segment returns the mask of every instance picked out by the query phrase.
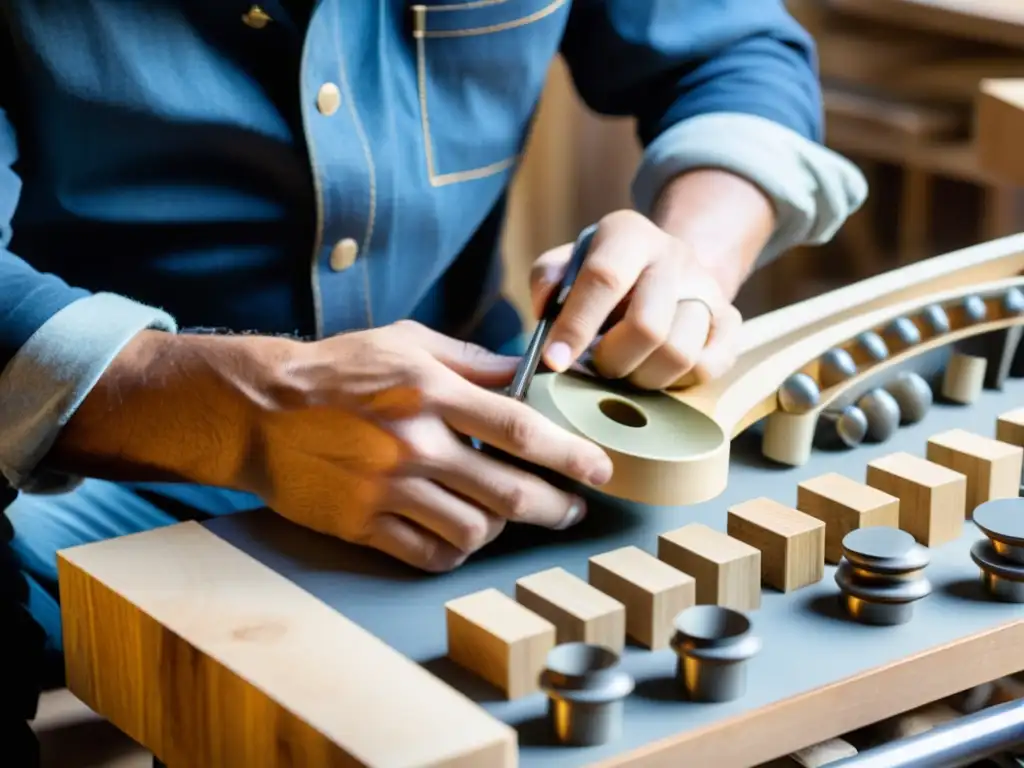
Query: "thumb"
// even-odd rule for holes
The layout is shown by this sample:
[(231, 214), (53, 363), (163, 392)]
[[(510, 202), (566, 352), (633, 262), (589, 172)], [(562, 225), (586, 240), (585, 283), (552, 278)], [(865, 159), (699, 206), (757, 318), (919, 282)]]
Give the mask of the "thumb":
[(573, 243), (569, 243), (547, 251), (534, 261), (530, 274), (530, 282), (531, 302), (535, 317), (539, 317), (552, 290), (558, 283), (564, 274), (572, 253)]
[(455, 339), (422, 326), (422, 337), (416, 340), (417, 345), (446, 367), (473, 383), (483, 387), (497, 387), (508, 383), (514, 374), (519, 361), (519, 357), (499, 355), (475, 344)]

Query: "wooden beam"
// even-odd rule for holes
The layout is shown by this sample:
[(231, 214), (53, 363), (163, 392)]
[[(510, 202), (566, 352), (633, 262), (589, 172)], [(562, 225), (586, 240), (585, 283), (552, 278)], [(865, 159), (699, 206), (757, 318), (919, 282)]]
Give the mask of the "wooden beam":
[(170, 766), (243, 766), (259, 768), (287, 765), (327, 768), (355, 766), (402, 768), (516, 768), (517, 733), (441, 680), (291, 582), (196, 523), (190, 522), (62, 551), (59, 561), (68, 689)]
[(1024, 79), (1008, 80), (986, 80), (982, 82), (977, 104), (975, 133), (979, 166), (989, 173), (1002, 179), (1007, 183), (1024, 185)]

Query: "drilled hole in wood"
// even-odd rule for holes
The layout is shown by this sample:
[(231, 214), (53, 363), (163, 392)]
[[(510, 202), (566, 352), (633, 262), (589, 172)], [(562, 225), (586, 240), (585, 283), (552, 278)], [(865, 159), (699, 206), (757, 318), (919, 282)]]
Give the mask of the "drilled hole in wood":
[(607, 398), (599, 402), (599, 409), (607, 418), (621, 425), (633, 428), (640, 428), (648, 425), (648, 418), (638, 407), (626, 401), (614, 398)]

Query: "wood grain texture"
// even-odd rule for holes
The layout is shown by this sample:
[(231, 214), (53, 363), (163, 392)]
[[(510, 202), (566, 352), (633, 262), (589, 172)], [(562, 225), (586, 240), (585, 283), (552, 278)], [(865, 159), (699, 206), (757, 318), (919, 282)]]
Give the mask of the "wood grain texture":
[(958, 429), (933, 436), (927, 443), (927, 459), (966, 476), (967, 487), (966, 516), (970, 520), (976, 507), (989, 500), (1003, 498), (1017, 498), (1019, 491), (1024, 453), (1021, 447)]
[(1013, 445), (1024, 447), (1024, 408), (1017, 408), (1000, 415), (997, 420), (996, 435), (997, 440)]
[(825, 532), (826, 526), (823, 521), (768, 498), (754, 498), (728, 509), (727, 524), (728, 535), (761, 551), (762, 582), (780, 591), (788, 592), (822, 580), (824, 572)]
[(961, 473), (911, 454), (899, 452), (876, 459), (868, 464), (866, 476), (867, 484), (899, 499), (899, 527), (914, 536), (917, 541), (927, 547), (935, 547), (956, 539), (962, 534), (965, 517), (967, 490), (967, 477)]
[(693, 523), (661, 535), (658, 539), (658, 558), (671, 566), (691, 575), (696, 579), (696, 604), (712, 604), (744, 611), (756, 610), (761, 605), (761, 551), (741, 541), (700, 523)]
[(829, 473), (805, 481), (798, 485), (797, 509), (826, 523), (825, 560), (830, 563), (838, 563), (842, 556), (842, 541), (847, 534), (856, 529), (873, 526), (899, 527), (899, 498), (837, 473)]
[(521, 578), (516, 583), (516, 598), (519, 603), (556, 626), (556, 643), (581, 642), (605, 646), (621, 654), (625, 644), (626, 610), (624, 604), (562, 568), (556, 567)]
[(626, 632), (629, 637), (644, 647), (655, 650), (667, 647), (673, 630), (672, 622), (679, 612), (695, 604), (696, 598), (696, 582), (693, 576), (670, 566), (635, 546), (627, 546), (592, 557), (588, 560), (588, 579), (591, 585), (626, 605)]
[(941, 390), (942, 397), (950, 401), (964, 405), (968, 405), (976, 401), (983, 388), (987, 369), (987, 360), (983, 357), (956, 352), (951, 356), (943, 375)]
[(450, 601), (445, 605), (449, 658), (464, 668), (475, 673), (505, 693), (510, 700), (539, 691), (539, 678), (549, 652), (556, 645), (556, 630), (555, 625), (496, 589), (490, 588)]
[(475, 703), (289, 581), (195, 523), (190, 522), (60, 552), (59, 562), (68, 686), (73, 693), (171, 766), (246, 766), (250, 768), (363, 766), (476, 768), (517, 766), (516, 732), (487, 713)]

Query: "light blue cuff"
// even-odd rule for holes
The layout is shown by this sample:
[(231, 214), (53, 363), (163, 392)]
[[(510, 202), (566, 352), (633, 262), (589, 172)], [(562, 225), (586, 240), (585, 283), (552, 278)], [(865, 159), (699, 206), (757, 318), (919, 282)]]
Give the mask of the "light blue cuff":
[(0, 471), (16, 489), (33, 493), (49, 493), (66, 491), (75, 486), (80, 479), (37, 470), (37, 466), (51, 448), (61, 430), (124, 346), (143, 329), (177, 332), (175, 320), (164, 312), (117, 295), (100, 293), (77, 300), (56, 313), (31, 336), (0, 374)]
[(765, 192), (773, 204), (777, 219), (777, 228), (757, 263), (762, 266), (795, 245), (826, 243), (851, 214), (863, 204), (868, 192), (866, 180), (857, 167), (842, 156), (780, 124), (758, 116), (734, 113), (713, 113), (685, 120), (666, 131), (648, 146), (632, 187), (634, 203), (639, 212), (650, 215), (663, 187), (674, 177), (686, 171), (702, 168), (718, 168), (746, 178)]

